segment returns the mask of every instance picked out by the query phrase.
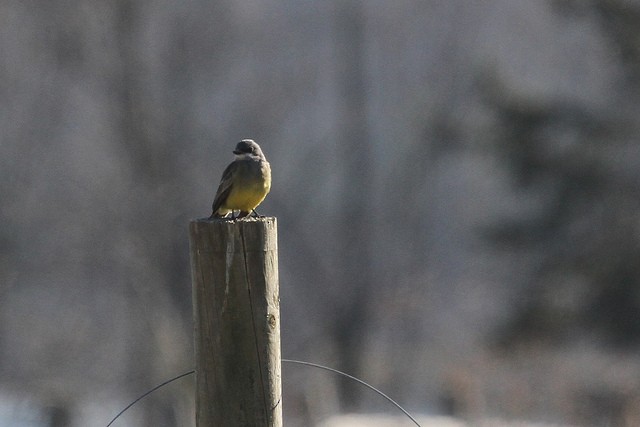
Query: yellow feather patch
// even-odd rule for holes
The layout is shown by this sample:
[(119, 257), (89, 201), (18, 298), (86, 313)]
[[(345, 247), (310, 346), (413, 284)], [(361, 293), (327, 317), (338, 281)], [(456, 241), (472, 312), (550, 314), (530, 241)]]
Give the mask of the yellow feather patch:
[(249, 188), (232, 189), (225, 202), (223, 203), (222, 208), (233, 210), (239, 210), (247, 212), (255, 208), (263, 201), (269, 191), (265, 188), (247, 187)]

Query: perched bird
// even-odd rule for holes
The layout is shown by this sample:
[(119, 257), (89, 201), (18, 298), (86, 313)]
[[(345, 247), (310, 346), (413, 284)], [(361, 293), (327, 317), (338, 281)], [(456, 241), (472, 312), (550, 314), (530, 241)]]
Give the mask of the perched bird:
[(233, 211), (240, 211), (238, 218), (246, 217), (252, 212), (256, 215), (255, 209), (264, 199), (271, 189), (271, 171), (270, 166), (259, 145), (251, 139), (244, 139), (237, 144), (234, 151), (235, 160), (227, 166), (224, 172), (212, 205), (212, 213), (209, 219), (225, 217), (231, 212), (233, 220)]

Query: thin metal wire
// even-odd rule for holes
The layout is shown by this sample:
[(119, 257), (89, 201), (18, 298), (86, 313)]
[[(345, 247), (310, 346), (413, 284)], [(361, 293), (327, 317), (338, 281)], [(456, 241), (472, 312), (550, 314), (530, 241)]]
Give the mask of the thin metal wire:
[[(280, 359), (284, 363), (295, 364), (317, 368), (341, 375), (358, 383), (368, 388), (384, 398), (405, 414), (416, 426), (421, 427), (420, 425), (414, 417), (400, 405), (384, 393), (366, 382), (346, 373), (333, 368), (309, 362), (290, 359)], [(106, 427), (110, 427), (122, 414), (142, 399), (162, 387), (174, 381), (191, 374), (195, 373), (195, 370), (191, 370), (170, 379), (154, 387), (137, 398), (123, 409), (108, 423)]]
[(366, 387), (375, 392), (384, 398), (395, 406), (401, 411), (419, 427), (421, 427), (414, 417), (401, 406), (391, 398), (381, 391), (377, 389), (369, 384), (355, 377), (341, 371), (328, 367), (314, 363), (296, 360), (286, 359), (282, 359), (282, 362), (284, 362), (302, 365), (309, 366), (321, 369), (341, 375), (354, 381)]
[(191, 370), (191, 371), (183, 373), (156, 386), (150, 390), (140, 396), (123, 409), (108, 423), (106, 427), (110, 427), (122, 414), (139, 401), (148, 395), (160, 388), (176, 380), (188, 375), (195, 373), (195, 370)]

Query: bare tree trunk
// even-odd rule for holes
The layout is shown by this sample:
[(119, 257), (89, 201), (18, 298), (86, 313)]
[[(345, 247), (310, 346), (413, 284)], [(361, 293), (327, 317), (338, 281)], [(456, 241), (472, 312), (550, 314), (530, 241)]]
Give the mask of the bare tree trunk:
[[(360, 357), (367, 321), (369, 305), (367, 299), (371, 283), (371, 255), (370, 251), (371, 237), (369, 232), (371, 228), (370, 209), (372, 173), (372, 148), (367, 125), (367, 104), (365, 66), (365, 21), (360, 0), (339, 0), (336, 4), (336, 44), (339, 72), (339, 89), (342, 96), (339, 113), (342, 120), (340, 142), (344, 172), (342, 191), (341, 226), (342, 239), (340, 252), (343, 282), (340, 286), (342, 302), (335, 317), (333, 335), (337, 342), (341, 369), (355, 375), (359, 375)], [(344, 380), (340, 387), (341, 402), (348, 408), (356, 405), (355, 385)]]

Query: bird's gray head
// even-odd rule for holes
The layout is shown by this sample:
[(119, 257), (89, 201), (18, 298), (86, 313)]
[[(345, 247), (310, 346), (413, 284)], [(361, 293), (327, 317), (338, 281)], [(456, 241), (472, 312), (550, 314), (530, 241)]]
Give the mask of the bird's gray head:
[(264, 159), (265, 157), (261, 150), (260, 146), (254, 141), (250, 139), (244, 139), (237, 144), (233, 152), (238, 158), (243, 158), (258, 157)]

